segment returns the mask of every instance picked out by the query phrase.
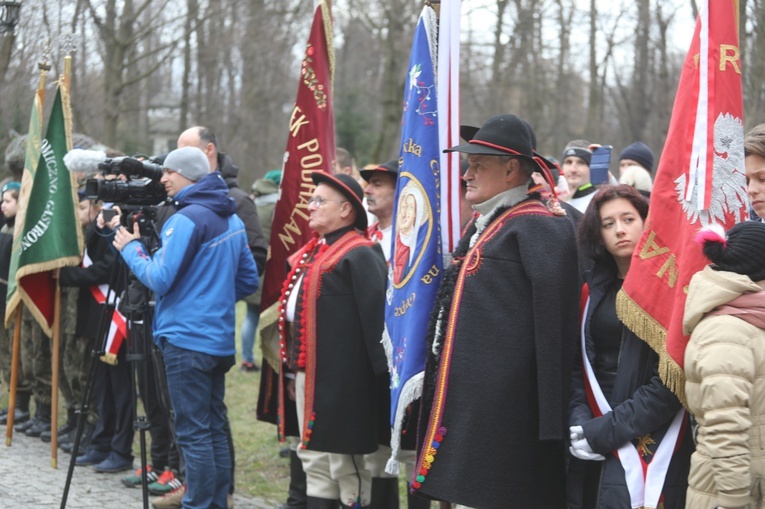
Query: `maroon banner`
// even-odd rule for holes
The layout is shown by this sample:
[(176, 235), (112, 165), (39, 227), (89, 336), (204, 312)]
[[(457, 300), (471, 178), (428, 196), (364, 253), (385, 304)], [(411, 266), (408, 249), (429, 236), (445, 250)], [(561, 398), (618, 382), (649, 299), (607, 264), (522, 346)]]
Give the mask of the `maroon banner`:
[(285, 265), (287, 258), (312, 237), (308, 225), (308, 202), (315, 187), (310, 175), (314, 171), (331, 172), (335, 157), (334, 119), (332, 101), (332, 85), (334, 65), (331, 16), (328, 6), (323, 0), (316, 8), (302, 66), (296, 102), (289, 121), (289, 133), (284, 162), (279, 199), (276, 205), (271, 233), (269, 255), (266, 266), (261, 305), (261, 311), (266, 312), (278, 299), (283, 281), (287, 274)]
[(699, 229), (712, 223), (720, 224), (726, 229), (747, 217), (748, 203), (745, 178), (742, 83), (737, 21), (737, 0), (703, 2), (681, 76), (665, 146), (658, 167), (645, 229), (633, 255), (631, 266), (617, 300), (617, 309), (620, 319), (660, 355), (659, 371), (663, 382), (685, 402), (684, 352), (688, 337), (683, 334), (682, 325), (687, 289), (691, 277), (708, 263), (694, 239)]

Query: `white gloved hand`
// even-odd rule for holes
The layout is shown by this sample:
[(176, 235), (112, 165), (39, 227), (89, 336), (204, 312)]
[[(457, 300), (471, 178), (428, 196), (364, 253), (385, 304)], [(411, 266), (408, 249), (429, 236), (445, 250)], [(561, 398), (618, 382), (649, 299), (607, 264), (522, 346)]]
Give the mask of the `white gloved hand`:
[(580, 440), (584, 438), (583, 426), (570, 426), (570, 441), (572, 442)]
[(571, 454), (578, 459), (590, 461), (605, 461), (605, 456), (595, 453), (591, 448), (586, 438), (583, 438), (579, 440), (572, 440), (571, 445), (569, 449)]

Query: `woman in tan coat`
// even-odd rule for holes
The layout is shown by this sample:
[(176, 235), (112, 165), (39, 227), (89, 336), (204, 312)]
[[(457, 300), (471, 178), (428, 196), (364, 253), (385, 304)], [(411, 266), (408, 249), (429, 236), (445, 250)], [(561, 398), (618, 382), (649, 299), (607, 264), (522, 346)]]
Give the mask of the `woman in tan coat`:
[(765, 224), (751, 221), (734, 225), (726, 235), (721, 231), (703, 230), (699, 237), (704, 253), (713, 263), (694, 275), (690, 283), (684, 318), (684, 332), (692, 336), (685, 352), (686, 392), (689, 410), (695, 415), (698, 423), (696, 452), (692, 455), (686, 508), (700, 509), (765, 508), (764, 492), (765, 462), (765, 329)]

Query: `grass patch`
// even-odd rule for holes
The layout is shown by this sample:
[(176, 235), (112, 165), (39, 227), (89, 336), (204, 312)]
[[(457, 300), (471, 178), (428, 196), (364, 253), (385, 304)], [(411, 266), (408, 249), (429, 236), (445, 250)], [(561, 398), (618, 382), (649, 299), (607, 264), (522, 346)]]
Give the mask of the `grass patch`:
[[(278, 454), (282, 445), (277, 440), (276, 426), (256, 420), (256, 411), (260, 374), (252, 372), (240, 372), (237, 365), (226, 376), (226, 404), (229, 410), (229, 417), (231, 422), (236, 454), (236, 488), (238, 492), (282, 503), (286, 498), (289, 482), (289, 458), (280, 458)], [(245, 304), (241, 301), (237, 306), (237, 360), (240, 361), (240, 346), (239, 329), (245, 313)], [(261, 362), (258, 346), (256, 344), (255, 357)]]

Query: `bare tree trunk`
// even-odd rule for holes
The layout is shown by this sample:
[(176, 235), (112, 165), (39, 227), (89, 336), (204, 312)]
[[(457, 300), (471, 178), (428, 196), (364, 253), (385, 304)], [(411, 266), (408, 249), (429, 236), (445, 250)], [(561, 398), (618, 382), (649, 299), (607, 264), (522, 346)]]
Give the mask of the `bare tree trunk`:
[(197, 24), (198, 8), (198, 4), (197, 0), (187, 0), (187, 13), (184, 25), (185, 27), (183, 58), (183, 71), (181, 85), (181, 93), (179, 123), (179, 133), (187, 129), (190, 106), (189, 92), (191, 85), (190, 80), (191, 68), (192, 48), (191, 39), (193, 27)]
[(500, 111), (502, 108), (504, 85), (508, 85), (508, 78), (502, 74), (504, 66), (506, 45), (502, 43), (503, 29), (505, 16), (508, 0), (496, 0), (497, 12), (497, 19), (494, 26), (493, 43), (493, 56), (491, 64), (491, 82), (494, 86), (489, 89), (489, 104), (491, 111)]
[[(120, 43), (120, 34), (117, 30), (116, 23), (117, 17), (116, 4), (115, 0), (107, 0), (104, 23), (109, 34), (105, 36), (105, 71), (104, 75), (105, 103), (104, 111), (105, 123), (103, 142), (109, 146), (115, 146), (117, 141), (117, 125), (120, 113), (120, 95), (119, 82), (121, 78), (122, 67), (125, 57), (125, 48)], [(133, 0), (126, 0), (126, 9), (131, 9)]]
[(555, 147), (563, 147), (568, 138), (568, 129), (570, 104), (568, 77), (569, 70), (568, 65), (570, 57), (570, 29), (572, 17), (576, 7), (570, 4), (567, 13), (563, 0), (555, 0), (558, 7), (558, 28), (559, 51), (557, 61), (557, 73), (554, 98), (553, 96), (554, 111), (552, 140)]
[(382, 102), (383, 114), (378, 139), (371, 156), (373, 161), (382, 161), (388, 159), (397, 152), (398, 141), (397, 136), (400, 131), (402, 94), (404, 85), (404, 70), (402, 66), (408, 65), (408, 60), (399, 45), (405, 33), (403, 15), (404, 7), (401, 0), (391, 0), (390, 4), (386, 10), (386, 19), (387, 35), (385, 39), (383, 60), (384, 64), (382, 91)]
[(7, 71), (9, 67), (16, 38), (15, 33), (6, 33), (0, 37), (0, 83), (4, 82)]
[[(762, 117), (765, 112), (765, 68), (763, 64), (765, 60), (765, 9), (762, 0), (754, 0), (750, 11), (753, 15), (750, 21), (752, 29), (745, 41), (746, 47), (740, 42), (741, 53), (745, 59), (745, 64), (743, 68), (744, 75), (744, 94), (746, 102), (745, 112), (746, 110), (747, 128), (750, 128), (762, 121)], [(744, 33), (743, 18), (739, 32)]]
[(630, 112), (630, 134), (634, 140), (643, 140), (648, 116), (651, 110), (650, 103), (650, 97), (648, 93), (649, 81), (649, 33), (651, 26), (651, 15), (650, 0), (637, 0), (638, 14), (634, 55), (635, 60), (631, 87)]
[(590, 138), (597, 139), (600, 137), (600, 131), (598, 119), (599, 105), (601, 99), (598, 88), (600, 83), (597, 56), (597, 27), (596, 23), (598, 14), (596, 0), (590, 0), (589, 33), (589, 89), (587, 115), (587, 122), (585, 131)]
[(650, 130), (653, 134), (649, 140), (644, 140), (651, 146), (658, 147), (662, 145), (667, 133), (670, 120), (674, 93), (673, 83), (671, 79), (668, 65), (669, 59), (668, 52), (667, 39), (668, 29), (671, 17), (664, 18), (661, 2), (657, 2), (656, 7), (656, 24), (658, 28), (659, 35), (657, 51), (659, 56), (658, 79), (656, 88), (657, 96), (654, 102), (657, 117), (655, 123), (660, 128)]

